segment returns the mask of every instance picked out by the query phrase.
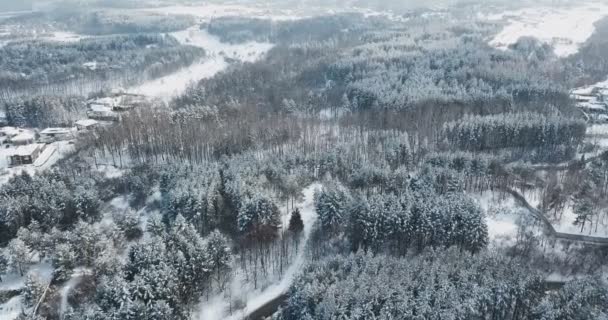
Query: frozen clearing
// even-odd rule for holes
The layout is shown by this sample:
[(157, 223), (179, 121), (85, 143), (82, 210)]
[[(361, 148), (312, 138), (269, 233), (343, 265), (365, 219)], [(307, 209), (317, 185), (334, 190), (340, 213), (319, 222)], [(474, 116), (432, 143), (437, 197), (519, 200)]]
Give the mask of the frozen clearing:
[(592, 35), (595, 29), (593, 24), (608, 14), (608, 4), (597, 1), (582, 2), (572, 7), (540, 7), (511, 11), (496, 15), (488, 16), (488, 20), (506, 20), (507, 24), (501, 32), (490, 41), (490, 45), (506, 50), (508, 46), (515, 43), (520, 37), (527, 36), (535, 37), (544, 42), (553, 45), (557, 56), (564, 57), (576, 53), (581, 45)]
[(286, 292), (297, 274), (305, 264), (306, 254), (306, 246), (314, 224), (317, 218), (316, 212), (314, 208), (314, 192), (323, 186), (318, 183), (314, 183), (303, 190), (304, 200), (296, 205), (300, 210), (302, 219), (304, 224), (304, 231), (298, 249), (296, 258), (286, 271), (282, 278), (279, 282), (268, 287), (262, 290), (251, 290), (248, 292), (242, 292), (244, 286), (240, 283), (234, 283), (233, 286), (237, 288), (239, 295), (245, 297), (246, 304), (244, 308), (229, 315), (227, 308), (231, 304), (220, 296), (215, 297), (202, 304), (199, 319), (204, 320), (240, 320), (245, 318), (254, 311)]
[(171, 33), (180, 43), (200, 47), (205, 49), (207, 57), (185, 69), (161, 78), (146, 82), (141, 85), (127, 89), (130, 92), (158, 98), (166, 99), (182, 94), (190, 84), (195, 83), (203, 79), (211, 77), (230, 66), (227, 59), (235, 60), (243, 62), (253, 62), (261, 58), (273, 45), (269, 43), (250, 42), (236, 45), (221, 42), (216, 36), (211, 35), (205, 30), (200, 30), (197, 26), (187, 30)]
[(485, 192), (482, 194), (470, 194), (485, 212), (489, 238), (492, 245), (498, 247), (508, 247), (514, 245), (520, 225), (525, 216), (521, 214), (520, 210), (512, 197), (505, 197), (493, 192)]

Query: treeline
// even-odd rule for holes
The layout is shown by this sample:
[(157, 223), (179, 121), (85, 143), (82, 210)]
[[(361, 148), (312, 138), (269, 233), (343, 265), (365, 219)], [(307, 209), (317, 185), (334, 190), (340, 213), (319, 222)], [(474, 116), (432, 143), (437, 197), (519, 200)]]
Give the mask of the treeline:
[(450, 145), (466, 150), (475, 151), (485, 151), (506, 148), (545, 148), (549, 149), (557, 146), (564, 145), (576, 149), (583, 141), (586, 131), (586, 125), (583, 119), (569, 118), (558, 116), (545, 116), (540, 114), (527, 112), (529, 113), (511, 113), (486, 116), (467, 116), (460, 120), (444, 124), (444, 135)]
[(403, 181), (395, 181), (396, 185), (383, 192), (374, 191), (363, 185), (364, 193), (352, 192), (338, 183), (331, 183), (315, 195), (315, 204), (320, 223), (318, 246), (322, 248), (326, 236), (333, 237), (347, 236), (352, 250), (362, 249), (401, 255), (407, 253), (409, 249), (420, 251), (427, 247), (438, 248), (454, 246), (477, 253), (488, 244), (488, 233), (484, 214), (480, 207), (471, 199), (459, 192), (458, 185), (454, 185), (452, 190), (442, 194), (436, 192), (431, 177), (421, 177)]
[(183, 30), (196, 24), (195, 17), (187, 15), (170, 15), (134, 10), (125, 11), (116, 9), (91, 9), (87, 7), (79, 8), (77, 3), (70, 6), (65, 6), (48, 11), (38, 12), (20, 15), (0, 21), (0, 25), (19, 26), (26, 30), (31, 29), (43, 30), (47, 32), (68, 30), (75, 33), (89, 35), (109, 35), (143, 33), (165, 33)]
[(372, 29), (384, 27), (389, 27), (389, 21), (372, 17), (365, 17), (361, 14), (351, 14), (342, 14), (314, 17), (289, 21), (273, 21), (268, 19), (235, 17), (223, 17), (212, 19), (207, 25), (203, 25), (211, 34), (219, 36), (222, 41), (233, 43), (239, 43), (250, 41), (280, 43), (284, 45), (311, 42), (320, 42), (342, 37), (347, 38), (352, 32), (365, 32)]
[(62, 97), (64, 96), (37, 96), (37, 97), (22, 99), (16, 99), (12, 101), (5, 102), (4, 107), (9, 124), (13, 126), (22, 127), (36, 127), (40, 128), (54, 126), (66, 126), (70, 125), (75, 121), (86, 117), (86, 104), (84, 99), (80, 97), (74, 96)]
[(10, 96), (11, 91), (26, 90), (51, 84), (55, 85), (80, 81), (102, 81), (119, 75), (128, 76), (133, 79), (156, 78), (191, 64), (204, 55), (204, 50), (195, 47), (179, 45), (176, 39), (169, 36), (155, 35), (127, 35), (101, 38), (85, 39), (75, 43), (25, 42), (7, 44), (0, 49), (0, 67), (2, 71), (0, 75), (0, 82), (5, 96)]
[(513, 260), (487, 252), (474, 255), (464, 255), (456, 250), (440, 250), (426, 252), (418, 256), (401, 259), (383, 255), (373, 256), (360, 253), (348, 256), (329, 257), (306, 268), (297, 281), (292, 285), (286, 305), (280, 313), (279, 319), (291, 320), (304, 319), (335, 319), (339, 318), (356, 319), (513, 319), (600, 319), (608, 314), (608, 291), (597, 278), (585, 278), (568, 283), (562, 288), (553, 292), (548, 292), (541, 276), (517, 259)]
[(128, 12), (117, 10), (104, 10), (100, 11), (80, 11), (65, 13), (63, 12), (57, 13), (53, 19), (58, 22), (65, 23), (68, 30), (72, 30), (78, 33), (93, 35), (129, 34), (138, 33), (165, 33), (179, 31), (186, 29), (191, 26), (196, 24), (196, 20), (193, 16), (183, 15), (172, 15), (152, 13), (143, 11), (129, 10)]
[(428, 145), (422, 138), (396, 130), (359, 131), (356, 126), (341, 128), (324, 122), (315, 118), (306, 118), (277, 114), (262, 114), (252, 109), (246, 110), (234, 109), (222, 115), (213, 112), (210, 119), (201, 118), (190, 112), (188, 117), (181, 112), (172, 112), (160, 109), (136, 110), (124, 116), (122, 122), (117, 126), (100, 131), (98, 137), (89, 142), (103, 155), (111, 156), (115, 164), (121, 164), (121, 158), (127, 158), (138, 163), (148, 162), (163, 163), (170, 161), (186, 162), (195, 164), (218, 159), (225, 156), (255, 151), (268, 152), (281, 157), (290, 155), (312, 159), (325, 156), (325, 152), (334, 156), (337, 146), (343, 154), (338, 157), (361, 161), (358, 167), (365, 170), (373, 170), (373, 166), (365, 168), (365, 163), (373, 157), (368, 153), (371, 149), (378, 148), (379, 152), (377, 156), (382, 159), (382, 165), (396, 167), (403, 165), (412, 166), (414, 162), (420, 161)]

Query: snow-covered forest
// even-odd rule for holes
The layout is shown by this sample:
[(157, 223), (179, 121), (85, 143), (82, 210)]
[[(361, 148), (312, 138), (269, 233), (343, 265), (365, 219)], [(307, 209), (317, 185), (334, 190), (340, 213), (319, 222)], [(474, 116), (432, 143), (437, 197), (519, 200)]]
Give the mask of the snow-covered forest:
[(70, 320), (371, 319), (591, 320), (608, 318), (608, 41), (608, 3), (604, 1), (365, 1), (194, 1), (36, 0), (17, 6), (0, 7), (0, 319)]

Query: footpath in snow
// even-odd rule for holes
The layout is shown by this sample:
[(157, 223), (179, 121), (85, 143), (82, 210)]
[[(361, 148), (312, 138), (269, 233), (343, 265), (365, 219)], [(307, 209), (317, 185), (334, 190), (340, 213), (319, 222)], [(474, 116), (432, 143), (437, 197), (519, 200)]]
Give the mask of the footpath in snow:
[[(314, 192), (323, 186), (319, 183), (314, 183), (303, 190), (304, 197), (302, 202), (298, 203), (297, 206), (300, 210), (304, 226), (302, 237), (300, 241), (296, 257), (293, 262), (288, 268), (280, 281), (261, 290), (253, 290), (241, 294), (246, 297), (245, 307), (238, 311), (233, 312), (231, 316), (228, 312), (229, 302), (221, 297), (216, 297), (202, 304), (199, 319), (204, 320), (240, 320), (245, 318), (253, 312), (287, 292), (292, 282), (306, 262), (306, 247), (311, 234), (314, 223), (317, 219), (317, 215), (314, 206)], [(240, 283), (233, 286), (239, 287)], [(244, 287), (240, 286), (241, 290)]]

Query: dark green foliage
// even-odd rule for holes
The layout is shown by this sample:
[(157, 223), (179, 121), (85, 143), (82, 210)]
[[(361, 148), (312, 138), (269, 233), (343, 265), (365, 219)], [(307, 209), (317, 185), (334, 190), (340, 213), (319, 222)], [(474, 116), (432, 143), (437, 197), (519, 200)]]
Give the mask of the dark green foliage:
[(94, 181), (85, 179), (73, 179), (69, 176), (62, 175), (55, 171), (51, 171), (32, 177), (24, 173), (24, 174), (14, 177), (0, 189), (0, 242), (5, 242), (14, 236), (20, 227), (29, 225), (30, 221), (37, 221), (43, 227), (43, 231), (47, 231), (54, 227), (68, 227), (80, 219), (93, 222), (99, 219), (99, 210), (100, 202), (92, 186), (96, 185)]
[(543, 277), (517, 263), (490, 253), (483, 253), (473, 256), (454, 250), (435, 252), (425, 252), (419, 256), (400, 259), (386, 256), (357, 255), (332, 257), (307, 267), (291, 288), (286, 306), (282, 312), (280, 319), (287, 320), (310, 319), (318, 320), (344, 318), (349, 319), (489, 319), (528, 319), (544, 295)]
[(342, 187), (329, 186), (315, 195), (315, 205), (319, 216), (320, 226), (325, 233), (335, 235), (342, 233), (348, 234), (352, 250), (356, 251), (360, 248), (370, 249), (376, 252), (387, 252), (403, 254), (409, 249), (422, 250), (427, 247), (448, 247), (455, 246), (473, 252), (484, 249), (488, 242), (488, 232), (484, 213), (474, 201), (457, 190), (450, 190), (446, 193), (437, 193), (432, 183), (437, 172), (426, 172), (426, 176), (410, 180), (410, 187), (398, 194), (370, 192), (368, 188), (367, 194), (357, 194), (352, 196)]
[(86, 105), (84, 99), (77, 97), (45, 96), (40, 96), (25, 100), (18, 100), (6, 102), (4, 106), (6, 113), (7, 119), (10, 125), (20, 127), (37, 127), (42, 128), (56, 126), (70, 126), (75, 120), (82, 119), (86, 114)]
[(566, 118), (558, 116), (546, 116), (534, 113), (511, 113), (488, 116), (468, 116), (460, 120), (444, 124), (444, 135), (451, 145), (467, 150), (481, 151), (505, 148), (543, 148), (550, 149), (560, 145), (576, 147), (582, 143), (586, 130), (586, 123), (581, 119)]
[(608, 316), (608, 290), (602, 280), (597, 277), (585, 277), (585, 278), (574, 280), (567, 283), (559, 291), (550, 293), (545, 299), (542, 304), (535, 309), (534, 316), (530, 319), (549, 320), (565, 320), (574, 319), (581, 320), (604, 319)]
[(295, 234), (299, 234), (303, 231), (304, 227), (304, 224), (299, 209), (295, 209), (291, 214), (291, 217), (290, 217), (288, 230)]

